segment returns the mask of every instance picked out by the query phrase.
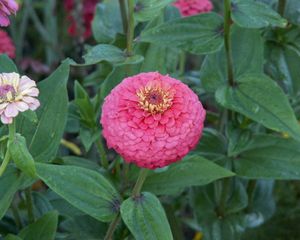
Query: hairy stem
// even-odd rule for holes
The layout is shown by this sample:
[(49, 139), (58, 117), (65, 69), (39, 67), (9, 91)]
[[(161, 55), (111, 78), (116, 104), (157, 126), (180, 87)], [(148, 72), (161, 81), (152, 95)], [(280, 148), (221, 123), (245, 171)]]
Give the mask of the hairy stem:
[(120, 11), (122, 20), (123, 28), (124, 33), (127, 33), (128, 25), (127, 20), (127, 16), (126, 5), (125, 0), (119, 0)]
[(113, 235), (115, 231), (117, 226), (119, 223), (121, 219), (120, 213), (119, 212), (109, 226), (109, 228), (105, 236), (104, 240), (113, 240)]
[(106, 154), (105, 149), (103, 145), (102, 140), (100, 137), (96, 142), (97, 148), (100, 155), (100, 158), (101, 164), (103, 168), (108, 169), (109, 165), (109, 164)]
[(146, 179), (147, 175), (149, 171), (148, 169), (143, 169), (145, 168), (141, 169), (136, 183), (133, 189), (132, 193), (132, 197), (139, 197), (140, 195), (141, 190), (144, 182)]
[(15, 122), (14, 120), (12, 123), (8, 125), (9, 131), (9, 137), (7, 145), (7, 149), (5, 154), (4, 159), (0, 167), (0, 177), (2, 176), (6, 169), (10, 161), (10, 157), (9, 146), (10, 142), (14, 141), (16, 129)]
[(134, 29), (134, 15), (133, 17), (134, 11), (134, 0), (128, 0), (128, 21), (127, 38), (127, 54), (128, 56), (132, 56), (133, 54), (133, 47)]
[(228, 82), (230, 86), (234, 86), (233, 64), (232, 56), (231, 41), (230, 37), (231, 19), (231, 0), (224, 0), (224, 41), (226, 53), (227, 65), (227, 74)]
[(285, 12), (286, 0), (279, 0), (278, 2), (278, 6), (277, 10), (280, 15), (283, 16)]
[(35, 220), (34, 212), (33, 208), (33, 204), (32, 195), (31, 187), (29, 187), (25, 189), (26, 205), (27, 209), (28, 219), (29, 223), (33, 223)]

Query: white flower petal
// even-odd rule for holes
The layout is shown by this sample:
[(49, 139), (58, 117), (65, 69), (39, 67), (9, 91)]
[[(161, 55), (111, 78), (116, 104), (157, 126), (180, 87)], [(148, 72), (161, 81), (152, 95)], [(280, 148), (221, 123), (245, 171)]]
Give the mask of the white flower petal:
[(34, 111), (40, 106), (40, 102), (36, 99), (34, 99), (35, 101), (34, 102), (29, 104), (29, 108), (33, 111)]
[(13, 118), (6, 117), (3, 113), (1, 116), (1, 120), (3, 124), (11, 124), (13, 119)]
[(19, 88), (19, 92), (20, 90), (21, 92), (29, 88), (36, 87), (36, 85), (35, 81), (32, 80), (26, 76), (22, 76), (20, 80)]
[(29, 105), (27, 103), (23, 102), (19, 101), (21, 102), (16, 102), (15, 104), (18, 110), (18, 111), (23, 112), (29, 109)]
[(14, 104), (16, 103), (10, 103), (6, 108), (4, 112), (5, 116), (6, 114), (6, 117), (10, 118), (11, 117), (16, 117), (18, 114), (18, 110), (16, 105)]
[(36, 97), (39, 95), (39, 90), (36, 88), (28, 88), (30, 89), (26, 89), (21, 92), (22, 95), (27, 95), (31, 96)]

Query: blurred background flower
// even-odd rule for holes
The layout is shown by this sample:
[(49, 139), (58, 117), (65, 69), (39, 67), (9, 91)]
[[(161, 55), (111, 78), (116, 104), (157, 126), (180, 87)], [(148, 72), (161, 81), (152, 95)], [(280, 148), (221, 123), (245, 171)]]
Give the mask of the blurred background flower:
[(10, 23), (9, 16), (12, 14), (16, 14), (16, 13), (18, 9), (18, 5), (15, 0), (0, 0), (0, 26), (8, 26)]
[(15, 58), (15, 48), (14, 44), (11, 39), (9, 35), (3, 30), (0, 29), (0, 54), (6, 54), (11, 58)]
[(213, 5), (210, 0), (178, 0), (172, 5), (176, 6), (179, 10), (182, 16), (190, 16), (202, 13), (209, 12), (213, 9)]

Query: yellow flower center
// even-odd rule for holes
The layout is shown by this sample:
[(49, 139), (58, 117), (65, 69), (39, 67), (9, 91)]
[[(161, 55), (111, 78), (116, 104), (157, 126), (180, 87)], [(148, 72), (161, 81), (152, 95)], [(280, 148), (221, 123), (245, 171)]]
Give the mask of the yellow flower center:
[(157, 87), (149, 86), (138, 90), (137, 95), (139, 98), (139, 106), (144, 110), (153, 114), (162, 113), (168, 109), (172, 104), (173, 96), (170, 92), (165, 90), (160, 87)]

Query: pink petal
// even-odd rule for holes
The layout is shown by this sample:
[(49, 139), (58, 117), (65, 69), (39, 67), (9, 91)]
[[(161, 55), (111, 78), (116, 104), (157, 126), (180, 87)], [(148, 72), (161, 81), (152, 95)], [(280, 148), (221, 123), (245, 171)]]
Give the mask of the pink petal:
[(25, 102), (16, 102), (15, 104), (18, 110), (18, 111), (23, 112), (29, 109), (28, 103), (27, 105)]
[(10, 22), (7, 16), (5, 14), (4, 16), (2, 12), (0, 12), (0, 26), (5, 27), (7, 27), (8, 26)]
[(23, 91), (27, 89), (32, 87), (36, 87), (36, 85), (35, 81), (32, 80), (26, 76), (22, 76), (20, 80), (20, 82), (19, 91)]
[(16, 103), (12, 103), (8, 105), (5, 110), (4, 113), (6, 116), (6, 117), (10, 118), (11, 117), (16, 117), (18, 114), (18, 110), (16, 105), (14, 104)]
[(6, 117), (3, 113), (1, 116), (1, 120), (3, 124), (11, 124), (12, 122), (12, 120), (13, 118)]
[(29, 106), (30, 110), (34, 111), (40, 106), (40, 102), (36, 99), (34, 99), (34, 102), (29, 104)]

